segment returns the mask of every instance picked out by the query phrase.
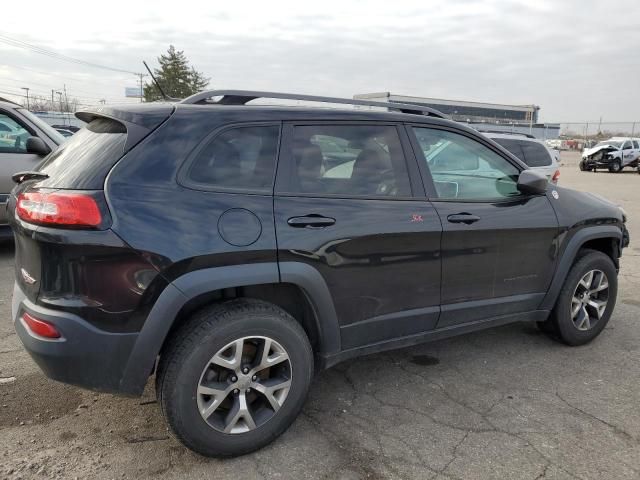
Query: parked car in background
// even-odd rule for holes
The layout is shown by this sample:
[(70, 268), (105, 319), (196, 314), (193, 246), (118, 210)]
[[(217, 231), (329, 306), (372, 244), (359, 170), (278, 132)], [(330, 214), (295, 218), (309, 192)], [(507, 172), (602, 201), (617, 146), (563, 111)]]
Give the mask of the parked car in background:
[(12, 238), (12, 234), (6, 218), (6, 205), (9, 194), (14, 185), (12, 177), (16, 172), (34, 170), (45, 155), (56, 149), (64, 141), (64, 137), (48, 124), (21, 106), (12, 102), (0, 100), (0, 240)]
[(640, 139), (636, 138), (620, 137), (611, 137), (613, 138), (597, 143), (594, 147), (585, 149), (582, 154), (582, 159), (579, 165), (580, 171), (594, 171), (598, 169), (607, 169), (613, 173), (617, 173), (626, 167), (637, 168), (640, 157)]
[(56, 125), (52, 125), (53, 128), (66, 130), (75, 133), (77, 132), (82, 128), (74, 125), (66, 125), (58, 124)]
[(66, 138), (70, 137), (75, 133), (71, 131), (66, 129), (60, 128), (55, 128), (56, 131)]
[(530, 135), (521, 133), (480, 131), (486, 136), (496, 142), (529, 166), (530, 169), (537, 171), (545, 175), (552, 183), (557, 183), (560, 175), (559, 164), (559, 152), (549, 147), (543, 142)]

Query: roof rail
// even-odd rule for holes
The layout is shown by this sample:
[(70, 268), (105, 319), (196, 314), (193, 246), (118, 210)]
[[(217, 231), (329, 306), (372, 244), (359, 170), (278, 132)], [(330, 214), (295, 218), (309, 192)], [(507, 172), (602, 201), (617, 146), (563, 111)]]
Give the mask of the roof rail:
[[(178, 102), (184, 104), (202, 104), (225, 105), (244, 105), (251, 101), (259, 98), (292, 100), (325, 103), (382, 107), (396, 112), (433, 116), (439, 118), (447, 118), (443, 113), (435, 109), (424, 106), (410, 104), (361, 100), (297, 94), (270, 92), (237, 90), (212, 90), (200, 92)], [(222, 97), (214, 102), (209, 100), (214, 97)]]
[(478, 129), (479, 132), (484, 133), (504, 134), (507, 135), (518, 135), (533, 139), (537, 138), (533, 135), (528, 133), (513, 131), (505, 131), (494, 129)]

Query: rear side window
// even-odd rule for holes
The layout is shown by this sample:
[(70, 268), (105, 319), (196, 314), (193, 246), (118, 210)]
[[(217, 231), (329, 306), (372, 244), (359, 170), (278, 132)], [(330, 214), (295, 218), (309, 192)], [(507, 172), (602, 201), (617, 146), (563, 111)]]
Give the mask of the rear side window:
[(499, 138), (493, 138), (494, 141), (499, 144), (522, 161), (526, 163), (524, 153), (521, 147), (521, 142), (516, 140)]
[(552, 159), (549, 153), (545, 147), (539, 143), (532, 141), (507, 139), (499, 138), (492, 139), (503, 146), (530, 167), (539, 167), (551, 165)]
[(104, 180), (111, 167), (122, 157), (127, 137), (126, 127), (117, 121), (106, 118), (98, 118), (93, 120), (45, 158), (39, 168), (39, 171), (49, 174), (49, 178), (45, 185), (49, 187), (83, 189), (103, 189)]
[(640, 148), (639, 147), (638, 141), (635, 141), (634, 139), (633, 143), (633, 147), (636, 149)]
[(220, 133), (197, 150), (194, 157), (186, 166), (186, 173), (182, 176), (186, 183), (196, 188), (211, 189), (251, 190), (261, 192), (271, 192), (273, 182), (280, 127), (276, 125), (256, 126), (238, 127), (226, 130)]
[(396, 127), (376, 125), (314, 125), (295, 127), (291, 155), (292, 159), (290, 167), (288, 189), (293, 193), (326, 195), (381, 197), (410, 196), (411, 192), (405, 159)]

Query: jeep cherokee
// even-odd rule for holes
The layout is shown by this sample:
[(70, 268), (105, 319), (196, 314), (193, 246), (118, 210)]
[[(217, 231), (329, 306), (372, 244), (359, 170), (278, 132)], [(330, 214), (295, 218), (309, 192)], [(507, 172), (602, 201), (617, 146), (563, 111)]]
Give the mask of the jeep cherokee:
[[(553, 185), (492, 140), (426, 107), (262, 92), (209, 91), (175, 103), (105, 107), (76, 114), (88, 124), (33, 171), (17, 173), (8, 208), (16, 245), (16, 277), (12, 313), (18, 336), (41, 369), (53, 379), (100, 391), (139, 396), (154, 372), (157, 397), (172, 433), (190, 449), (210, 457), (248, 453), (271, 442), (293, 422), (303, 406), (315, 368), (327, 368), (345, 359), (520, 321), (532, 321), (567, 345), (580, 345), (595, 339), (610, 319), (616, 299), (619, 256), (629, 241), (623, 212), (605, 199)], [(303, 107), (246, 104), (262, 98), (306, 101)], [(367, 108), (316, 108), (310, 102), (354, 105)]]

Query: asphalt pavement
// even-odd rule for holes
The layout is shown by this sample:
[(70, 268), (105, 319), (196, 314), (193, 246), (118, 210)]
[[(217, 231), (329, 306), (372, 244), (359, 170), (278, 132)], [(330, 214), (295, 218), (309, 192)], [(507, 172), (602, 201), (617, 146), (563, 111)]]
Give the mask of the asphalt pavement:
[(601, 194), (622, 205), (628, 212), (632, 244), (623, 255), (618, 302), (611, 321), (599, 338), (587, 346), (570, 348), (550, 340), (530, 324), (518, 324), (346, 362), (318, 375), (301, 416), (277, 442), (251, 455), (229, 460), (206, 459), (189, 452), (168, 434), (150, 383), (142, 398), (124, 398), (86, 391), (47, 380), (20, 345), (10, 320), (14, 254), (10, 245), (0, 248), (0, 478), (183, 479), (411, 479), (640, 479), (640, 345), (639, 249), (634, 246), (640, 235), (640, 176), (634, 170), (619, 174), (578, 172), (575, 155), (563, 152), (560, 184)]

